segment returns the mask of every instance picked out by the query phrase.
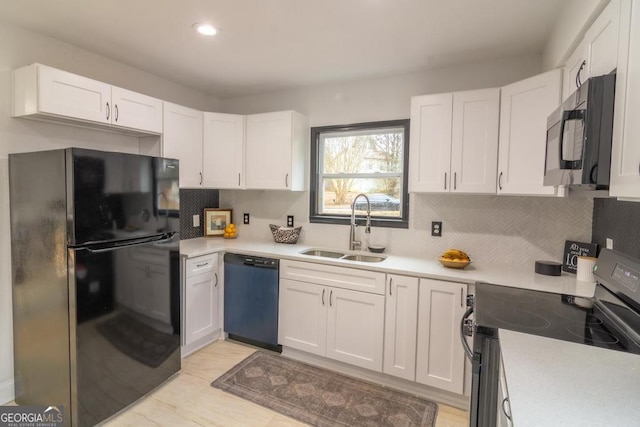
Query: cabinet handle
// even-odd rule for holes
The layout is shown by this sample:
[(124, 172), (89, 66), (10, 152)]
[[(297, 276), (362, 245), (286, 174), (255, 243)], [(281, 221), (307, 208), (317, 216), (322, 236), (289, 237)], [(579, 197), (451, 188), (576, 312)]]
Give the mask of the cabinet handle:
[(214, 274), (215, 278), (215, 282), (214, 287), (217, 287), (218, 285), (218, 276), (216, 271)]
[(241, 184), (241, 175), (242, 174), (238, 173), (238, 184), (239, 188)]
[(579, 88), (582, 84), (581, 77), (581, 73), (584, 68), (586, 65), (586, 60), (583, 60), (583, 61), (580, 66), (578, 71), (577, 71), (575, 80), (576, 88)]
[(323, 289), (322, 294), (322, 304), (324, 307), (325, 303), (325, 295), (326, 289)]
[(458, 189), (457, 188), (457, 172), (454, 172), (454, 190)]
[(110, 109), (109, 102), (106, 102), (106, 119), (109, 120), (110, 114)]
[(460, 302), (461, 307), (465, 307), (464, 306), (463, 298), (464, 290), (461, 286)]
[(330, 306), (332, 306), (332, 292), (333, 292), (331, 289), (329, 299)]
[(200, 185), (204, 184), (203, 183), (203, 176), (202, 172), (199, 172), (200, 178)]
[(389, 281), (389, 295), (392, 296), (392, 282), (393, 278), (391, 277)]
[(200, 264), (196, 264), (196, 267), (203, 267), (208, 265), (208, 262), (207, 262)]
[(445, 172), (444, 175), (444, 190), (447, 190), (447, 172)]
[(114, 117), (116, 122), (118, 121), (119, 113), (118, 109), (118, 105), (116, 103), (114, 106), (115, 113)]
[(288, 172), (285, 176), (285, 187), (287, 188), (289, 187), (288, 180), (288, 176), (289, 176)]
[(505, 403), (509, 403), (509, 399), (507, 396), (502, 402), (502, 408), (503, 412), (508, 419), (511, 420), (511, 414), (506, 412), (508, 411), (506, 409)]
[(499, 190), (502, 190), (501, 179), (502, 181), (503, 172), (500, 172), (498, 179), (498, 182)]

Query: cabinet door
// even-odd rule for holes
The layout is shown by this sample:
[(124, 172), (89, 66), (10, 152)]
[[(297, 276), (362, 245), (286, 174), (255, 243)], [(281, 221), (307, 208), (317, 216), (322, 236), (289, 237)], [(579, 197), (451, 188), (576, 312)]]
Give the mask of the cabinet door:
[(329, 305), (327, 325), (327, 345), (326, 356), (333, 359), (379, 372), (382, 372), (384, 317), (385, 296), (329, 287)]
[(104, 123), (110, 123), (113, 112), (113, 106), (111, 102), (111, 85), (84, 77), (38, 64), (38, 106), (40, 112), (95, 122)]
[(498, 143), (500, 89), (488, 89), (453, 93), (453, 103), (452, 149), (451, 160), (451, 191), (467, 193), (496, 193), (496, 186)]
[(290, 189), (292, 176), (292, 143), (293, 113), (289, 111), (249, 115), (246, 119), (246, 189)]
[(203, 156), (203, 178), (204, 186), (208, 188), (225, 189), (239, 189), (243, 187), (244, 136), (245, 118), (241, 115), (214, 113), (204, 113)]
[(465, 311), (464, 300), (466, 296), (466, 285), (457, 283), (426, 279), (421, 279), (419, 293), (417, 361), (416, 381), (431, 386), (459, 394), (463, 394), (465, 357), (459, 334), (459, 323)]
[(327, 287), (313, 284), (285, 279), (280, 279), (279, 286), (279, 301), (278, 338), (279, 344), (318, 355), (324, 356), (326, 348), (327, 313), (329, 293)]
[(450, 187), (450, 173), (452, 122), (453, 94), (442, 94), (411, 97), (411, 113), (409, 187), (409, 192), (433, 192), (437, 193), (448, 192)]
[(209, 272), (187, 278), (185, 282), (185, 346), (214, 332), (217, 328), (217, 272)]
[(162, 101), (158, 99), (114, 86), (112, 88), (112, 101), (113, 105), (112, 118), (112, 123), (121, 126), (134, 129), (144, 130), (149, 132), (162, 133), (162, 118), (163, 114)]
[(389, 290), (386, 297), (384, 347), (384, 361), (383, 372), (392, 375), (412, 381), (415, 381), (417, 323), (418, 311), (418, 278), (395, 275), (387, 275), (387, 283)]
[(181, 188), (198, 188), (202, 186), (203, 180), (202, 168), (203, 120), (203, 113), (199, 111), (171, 103), (163, 102), (163, 157), (179, 159), (179, 184)]
[(561, 69), (556, 69), (504, 87), (501, 92), (498, 175), (498, 194), (555, 195), (557, 188), (543, 185), (546, 143), (547, 117), (560, 105), (561, 87)]
[(611, 167), (610, 195), (625, 198), (640, 198), (640, 122), (638, 118), (640, 114), (640, 6), (639, 2), (622, 1), (619, 61), (616, 80), (615, 107)]
[(572, 93), (576, 90), (580, 83), (584, 83), (589, 76), (588, 74), (587, 59), (588, 53), (586, 43), (584, 40), (576, 49), (567, 61), (563, 70), (562, 99), (563, 101)]
[(588, 52), (587, 69), (588, 76), (596, 76), (607, 74), (616, 69), (618, 62), (618, 47), (620, 23), (620, 0), (612, 0), (603, 11), (586, 33), (584, 41)]

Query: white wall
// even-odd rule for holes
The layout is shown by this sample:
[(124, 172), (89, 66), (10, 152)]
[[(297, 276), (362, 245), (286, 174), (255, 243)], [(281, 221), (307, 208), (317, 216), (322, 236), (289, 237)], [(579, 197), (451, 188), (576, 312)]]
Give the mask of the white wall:
[(152, 96), (195, 108), (215, 111), (220, 107), (218, 99), (95, 54), (5, 23), (0, 22), (0, 235), (4, 237), (0, 241), (0, 404), (13, 399), (13, 357), (10, 244), (9, 237), (8, 154), (14, 152), (41, 150), (73, 146), (138, 153), (139, 147), (137, 138), (110, 133), (39, 122), (31, 120), (11, 118), (11, 69), (38, 62), (89, 77)]
[[(515, 197), (413, 194), (410, 198), (410, 221), (408, 229), (373, 228), (370, 238), (373, 244), (382, 244), (393, 254), (433, 259), (447, 247), (458, 247), (469, 251), (478, 262), (513, 264), (533, 269), (535, 259), (561, 259), (565, 239), (591, 241), (592, 200), (583, 199), (564, 199), (529, 197)], [(224, 100), (223, 106), (227, 112), (248, 113), (293, 109), (308, 115), (311, 126), (315, 126), (408, 118), (410, 114), (410, 96), (504, 85), (540, 73), (540, 56), (527, 56), (471, 64), (421, 73), (306, 88)], [(287, 215), (295, 215), (296, 225), (303, 225), (302, 244), (348, 249), (348, 225), (309, 224), (309, 192), (243, 191), (220, 191), (220, 207), (232, 207), (238, 222), (244, 212), (251, 213), (251, 225), (238, 224), (239, 235), (271, 240), (268, 223), (285, 225)], [(444, 236), (440, 238), (430, 237), (430, 221), (443, 221)]]
[(585, 32), (604, 8), (608, 4), (610, 0), (565, 0), (563, 8), (558, 16), (557, 21), (543, 51), (542, 58), (542, 69), (546, 71), (564, 65), (565, 62), (583, 38)]

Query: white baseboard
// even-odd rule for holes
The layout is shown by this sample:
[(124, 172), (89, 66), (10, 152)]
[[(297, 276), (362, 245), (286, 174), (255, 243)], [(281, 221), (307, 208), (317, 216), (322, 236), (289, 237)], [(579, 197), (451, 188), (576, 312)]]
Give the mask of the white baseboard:
[(373, 371), (330, 359), (287, 347), (283, 347), (282, 355), (285, 357), (338, 372), (342, 374), (360, 379), (412, 394), (440, 403), (464, 410), (469, 410), (470, 401), (468, 396), (460, 395), (431, 387), (385, 374)]
[(199, 339), (187, 345), (181, 347), (181, 357), (184, 358), (202, 348), (219, 339), (221, 334), (219, 329), (213, 333)]
[(0, 382), (0, 404), (5, 404), (10, 402), (15, 399), (14, 390), (14, 380), (15, 379), (11, 378), (4, 381)]

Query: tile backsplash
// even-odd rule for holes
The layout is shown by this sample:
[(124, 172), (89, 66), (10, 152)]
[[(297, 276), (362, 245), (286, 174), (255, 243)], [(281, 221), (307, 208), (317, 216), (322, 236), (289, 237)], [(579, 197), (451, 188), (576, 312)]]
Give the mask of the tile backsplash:
[[(204, 223), (203, 212), (204, 208), (215, 208), (219, 207), (219, 191), (207, 189), (180, 189), (180, 236), (182, 240), (200, 237), (204, 236), (202, 225)], [(200, 227), (193, 227), (193, 215), (200, 215)]]
[(593, 242), (597, 243), (602, 247), (606, 247), (606, 238), (611, 238), (614, 242), (613, 249), (620, 251), (630, 256), (640, 259), (640, 202), (631, 202), (619, 201), (610, 197), (609, 199), (595, 199), (594, 204), (592, 230), (593, 238)]

